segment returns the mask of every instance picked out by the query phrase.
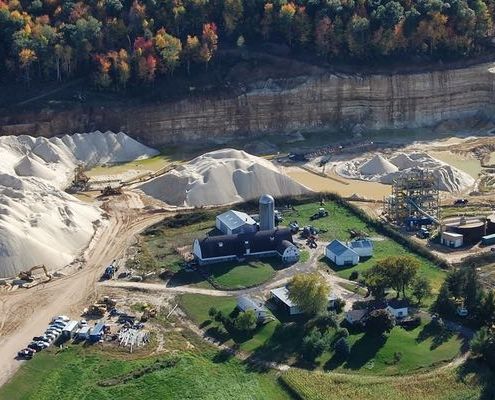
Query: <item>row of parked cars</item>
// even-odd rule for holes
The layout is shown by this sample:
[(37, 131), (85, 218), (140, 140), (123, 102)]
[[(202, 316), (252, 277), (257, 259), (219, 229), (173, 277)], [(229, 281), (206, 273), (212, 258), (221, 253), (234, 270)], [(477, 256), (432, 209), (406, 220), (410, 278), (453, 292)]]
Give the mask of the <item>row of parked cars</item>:
[[(70, 319), (66, 316), (61, 315), (61, 316), (54, 317), (44, 333), (39, 336), (35, 336), (25, 349), (20, 350), (18, 353), (19, 358), (27, 359), (31, 359), (35, 353), (40, 351), (50, 346), (58, 340), (62, 334), (65, 327)], [(82, 320), (81, 323), (86, 325), (86, 321)]]

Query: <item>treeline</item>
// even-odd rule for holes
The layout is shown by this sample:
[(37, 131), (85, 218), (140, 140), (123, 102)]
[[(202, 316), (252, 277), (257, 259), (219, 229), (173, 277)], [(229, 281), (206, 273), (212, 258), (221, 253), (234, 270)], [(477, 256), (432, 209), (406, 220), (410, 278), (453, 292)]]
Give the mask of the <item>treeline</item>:
[(478, 53), (489, 45), (493, 30), (494, 0), (219, 0), (0, 0), (0, 69), (3, 75), (28, 81), (34, 79), (61, 80), (91, 72), (97, 86), (123, 88), (131, 82), (151, 82), (159, 75), (171, 75), (179, 67), (191, 74), (191, 65), (202, 65), (206, 70), (219, 45), (232, 46), (257, 45), (264, 42), (284, 43), (295, 51), (304, 51), (323, 60), (342, 59), (368, 60), (375, 58), (389, 59), (415, 55), (425, 58), (452, 58)]

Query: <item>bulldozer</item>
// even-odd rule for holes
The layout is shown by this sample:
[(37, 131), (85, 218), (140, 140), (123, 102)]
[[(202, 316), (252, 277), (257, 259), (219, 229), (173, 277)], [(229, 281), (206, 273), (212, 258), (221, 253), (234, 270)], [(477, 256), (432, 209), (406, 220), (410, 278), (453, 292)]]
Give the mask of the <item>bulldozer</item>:
[(19, 274), (19, 279), (25, 281), (29, 282), (33, 282), (35, 279), (33, 275), (33, 271), (40, 269), (42, 269), (44, 273), (47, 278), (46, 282), (50, 281), (52, 279), (52, 275), (48, 273), (47, 268), (43, 265), (39, 265), (33, 267), (26, 271), (21, 271)]
[(122, 189), (120, 186), (116, 187), (111, 187), (113, 186), (108, 185), (101, 190), (101, 196), (104, 197), (110, 196), (121, 195), (122, 193)]

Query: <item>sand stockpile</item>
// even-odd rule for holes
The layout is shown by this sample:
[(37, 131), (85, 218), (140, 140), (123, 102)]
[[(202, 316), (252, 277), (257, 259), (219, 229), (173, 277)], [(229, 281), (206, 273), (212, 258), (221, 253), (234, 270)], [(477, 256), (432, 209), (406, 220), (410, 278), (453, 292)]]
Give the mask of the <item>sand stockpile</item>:
[(380, 155), (376, 155), (371, 159), (360, 166), (359, 172), (364, 175), (379, 175), (390, 174), (398, 171), (399, 168), (386, 159)]
[(438, 160), (423, 152), (415, 152), (407, 154), (401, 152), (395, 154), (387, 160), (381, 155), (376, 155), (370, 159), (356, 159), (339, 163), (336, 168), (336, 172), (343, 177), (351, 179), (358, 179), (379, 182), (387, 184), (392, 184), (395, 178), (402, 173), (414, 168), (426, 168), (431, 171), (437, 180), (439, 189), (444, 191), (453, 192), (461, 192), (472, 188), (475, 184), (475, 179), (466, 173), (439, 160)]
[(83, 203), (63, 190), (72, 179), (75, 167), (79, 164), (89, 167), (101, 163), (128, 161), (154, 155), (158, 152), (135, 141), (124, 134), (94, 132), (48, 139), (25, 136), (16, 137), (12, 136), (0, 137), (0, 277), (10, 277), (35, 265), (42, 264), (52, 270), (62, 267), (73, 261), (88, 244), (92, 237), (101, 215), (100, 210), (95, 206)]
[(253, 199), (264, 193), (269, 193), (274, 196), (295, 195), (310, 192), (307, 188), (297, 183), (283, 173), (269, 161), (249, 154), (243, 151), (231, 149), (224, 149), (204, 154), (168, 173), (144, 184), (139, 187), (146, 194), (172, 205), (181, 206), (193, 206), (218, 205)]

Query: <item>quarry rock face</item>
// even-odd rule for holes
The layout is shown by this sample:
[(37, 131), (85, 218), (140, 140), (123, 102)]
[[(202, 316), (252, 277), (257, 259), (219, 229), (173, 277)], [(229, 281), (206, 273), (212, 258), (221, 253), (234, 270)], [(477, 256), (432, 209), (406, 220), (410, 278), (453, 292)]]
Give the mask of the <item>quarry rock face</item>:
[(285, 133), (289, 131), (349, 127), (359, 124), (369, 129), (416, 127), (430, 126), (445, 120), (472, 116), (480, 112), (488, 114), (494, 110), (495, 63), (486, 63), (464, 68), (420, 73), (386, 75), (326, 74), (315, 76), (305, 76), (283, 80), (270, 80), (251, 85), (245, 89), (213, 96), (195, 95), (179, 101), (131, 107), (93, 107), (82, 105), (63, 111), (44, 110), (36, 113), (21, 113), (0, 116), (0, 134), (27, 134), (41, 136), (49, 136), (100, 129), (105, 130), (124, 131), (152, 146), (196, 140), (216, 139), (243, 135), (253, 137), (266, 133)]

